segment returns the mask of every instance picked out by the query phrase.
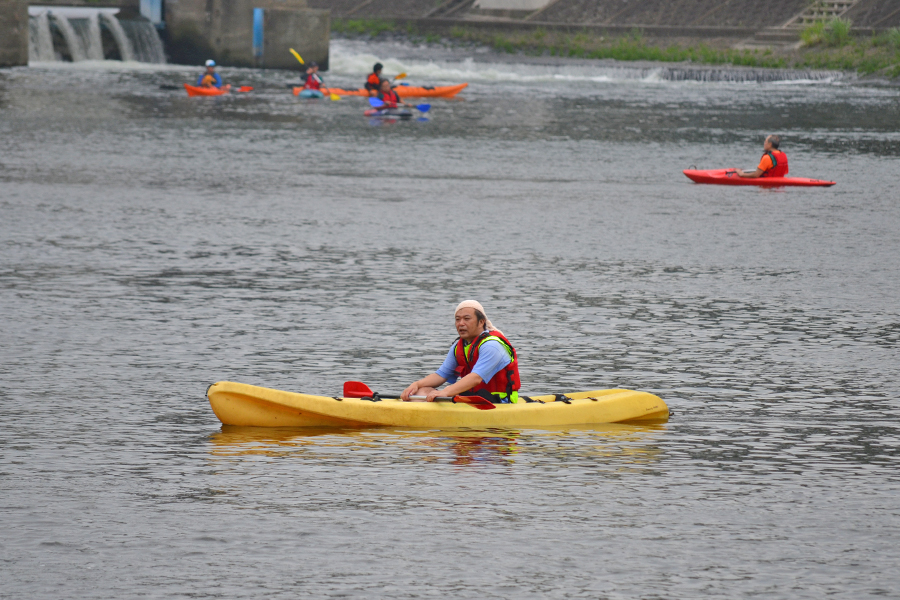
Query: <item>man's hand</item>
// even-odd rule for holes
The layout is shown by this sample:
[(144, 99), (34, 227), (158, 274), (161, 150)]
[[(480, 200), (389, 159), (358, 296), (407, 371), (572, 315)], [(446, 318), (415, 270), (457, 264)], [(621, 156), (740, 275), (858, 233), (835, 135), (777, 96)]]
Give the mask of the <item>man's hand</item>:
[(418, 381), (409, 385), (401, 394), (401, 399), (404, 401), (409, 401), (409, 397), (417, 392), (419, 388), (419, 383)]
[(433, 402), (436, 398), (446, 394), (439, 390), (432, 390), (426, 397), (426, 402)]

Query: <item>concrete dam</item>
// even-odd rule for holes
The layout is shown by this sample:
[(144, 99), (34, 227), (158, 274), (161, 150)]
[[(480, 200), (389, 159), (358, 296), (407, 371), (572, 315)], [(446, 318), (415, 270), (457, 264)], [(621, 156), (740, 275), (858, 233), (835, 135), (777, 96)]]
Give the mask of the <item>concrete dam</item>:
[(267, 68), (289, 68), (297, 64), (287, 49), (294, 48), (309, 61), (315, 61), (327, 69), (330, 28), (329, 10), (310, 8), (304, 0), (50, 0), (31, 3), (23, 0), (0, 0), (0, 66), (26, 65), (30, 62), (113, 60), (161, 63), (200, 64), (211, 57), (221, 65)]

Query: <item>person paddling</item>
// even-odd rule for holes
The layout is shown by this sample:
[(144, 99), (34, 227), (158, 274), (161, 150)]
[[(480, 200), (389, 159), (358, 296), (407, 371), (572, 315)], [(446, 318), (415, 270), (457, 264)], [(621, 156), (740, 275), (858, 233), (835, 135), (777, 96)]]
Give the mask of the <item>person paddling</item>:
[(387, 109), (396, 108), (400, 105), (408, 106), (412, 106), (402, 101), (396, 91), (391, 86), (391, 82), (385, 79), (381, 81), (380, 90), (377, 97), (384, 102), (384, 108)]
[(378, 95), (382, 81), (381, 74), (383, 67), (382, 63), (376, 63), (373, 68), (373, 73), (369, 74), (364, 88), (368, 91), (370, 98)]
[[(409, 385), (401, 394), (401, 400), (408, 401), (411, 395), (425, 395), (428, 402), (439, 396), (474, 395), (483, 397), (494, 403), (518, 403), (520, 384), (517, 353), (507, 338), (487, 319), (483, 306), (475, 300), (465, 300), (458, 305), (455, 312), (455, 325), (459, 337), (451, 346), (443, 363), (437, 371)], [(446, 382), (451, 384), (441, 390), (435, 389)]]
[(223, 84), (222, 80), (219, 74), (215, 72), (216, 62), (211, 59), (205, 62), (206, 70), (204, 73), (199, 76), (196, 84), (198, 87), (211, 88), (221, 88)]
[(306, 71), (306, 77), (303, 89), (306, 90), (313, 90), (321, 92), (321, 88), (323, 80), (319, 74), (318, 76), (319, 65), (315, 62), (310, 62)]
[(758, 166), (755, 171), (750, 172), (739, 169), (735, 169), (735, 173), (740, 177), (748, 178), (771, 177), (785, 177), (788, 173), (788, 161), (786, 155), (778, 149), (781, 141), (779, 135), (770, 135), (765, 139), (764, 146), (764, 153)]

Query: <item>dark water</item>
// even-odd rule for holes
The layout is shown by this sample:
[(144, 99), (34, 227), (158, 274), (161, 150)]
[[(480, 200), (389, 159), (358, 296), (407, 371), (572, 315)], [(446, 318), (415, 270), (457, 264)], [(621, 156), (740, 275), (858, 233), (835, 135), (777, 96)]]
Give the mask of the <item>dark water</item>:
[[(475, 62), (428, 63), (426, 50), (338, 43), (328, 81), (355, 87), (374, 58), (401, 57), (387, 68), (409, 71), (411, 83), (473, 82), (458, 101), (434, 101), (428, 120), (372, 125), (362, 117), (362, 100), (298, 102), (283, 86), (295, 73), (223, 70), (228, 80), (258, 88), (251, 94), (195, 100), (159, 87), (189, 81), (195, 72), (176, 67), (40, 66), (0, 72), (0, 420), (0, 596), (7, 598), (275, 598), (320, 597), (747, 598), (900, 597), (900, 435), (898, 393), (900, 210), (896, 182), (900, 152), (900, 90), (842, 79), (748, 83), (668, 81), (651, 69), (571, 62), (554, 69), (479, 53)], [(348, 378), (395, 390), (435, 368), (452, 338), (452, 307), (474, 297), (519, 348), (526, 392), (625, 387), (658, 393), (676, 413), (667, 425), (538, 430), (349, 432), (221, 428), (203, 395), (208, 384), (223, 379), (330, 395)], [(734, 189), (691, 184), (679, 171), (688, 167), (754, 166), (765, 132), (781, 132), (793, 175), (835, 179), (833, 189)]]

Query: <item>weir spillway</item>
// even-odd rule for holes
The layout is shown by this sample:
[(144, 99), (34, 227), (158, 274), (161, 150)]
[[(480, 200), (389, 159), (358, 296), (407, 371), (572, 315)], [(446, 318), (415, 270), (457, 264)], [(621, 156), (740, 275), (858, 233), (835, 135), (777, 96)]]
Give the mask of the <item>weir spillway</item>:
[(29, 6), (29, 62), (44, 62), (98, 60), (119, 60), (161, 64), (166, 62), (165, 52), (156, 28), (151, 22), (141, 19), (118, 19), (118, 8), (65, 7), (51, 6)]

